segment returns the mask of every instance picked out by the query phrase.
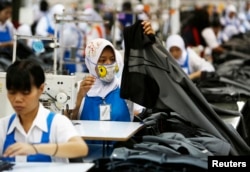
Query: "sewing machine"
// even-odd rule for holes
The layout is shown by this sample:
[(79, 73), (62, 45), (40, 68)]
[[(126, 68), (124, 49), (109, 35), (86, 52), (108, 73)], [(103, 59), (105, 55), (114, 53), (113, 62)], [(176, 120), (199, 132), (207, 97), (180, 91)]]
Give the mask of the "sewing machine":
[(42, 102), (44, 106), (53, 111), (61, 114), (63, 109), (73, 109), (75, 105), (76, 96), (77, 92), (77, 85), (76, 76), (74, 75), (62, 75), (46, 74), (45, 88), (43, 93), (40, 98), (40, 102)]
[[(75, 105), (75, 103), (77, 92), (77, 76), (75, 75), (62, 75), (46, 74), (45, 87), (44, 91), (40, 98), (40, 102), (47, 108), (57, 113), (62, 113), (62, 110), (69, 109), (73, 109)], [(3, 117), (11, 114), (15, 112), (14, 111), (7, 97), (7, 92), (5, 83), (6, 77), (6, 72), (0, 72), (0, 117)]]

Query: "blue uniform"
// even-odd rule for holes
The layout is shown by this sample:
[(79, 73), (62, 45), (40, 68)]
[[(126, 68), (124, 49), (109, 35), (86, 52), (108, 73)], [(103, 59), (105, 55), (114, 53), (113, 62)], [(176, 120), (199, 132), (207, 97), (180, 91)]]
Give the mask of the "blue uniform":
[(111, 106), (110, 122), (111, 121), (131, 121), (130, 119), (130, 115), (128, 107), (124, 99), (120, 98), (120, 88), (117, 88), (108, 94), (104, 99), (100, 97), (92, 97), (86, 96), (85, 101), (82, 112), (80, 118), (82, 120), (100, 120), (100, 113), (99, 106), (105, 102), (106, 104), (110, 104)]
[(181, 67), (185, 72), (185, 73), (189, 75), (191, 73), (189, 67), (189, 58), (188, 53), (185, 61), (184, 64), (181, 65)]
[[(44, 16), (46, 17), (47, 25), (47, 29), (46, 30), (49, 35), (54, 35), (55, 31), (51, 24), (50, 20), (49, 19), (48, 15)], [(42, 42), (46, 45), (54, 41), (48, 40), (43, 40)], [(56, 35), (59, 36), (59, 35), (60, 34)]]
[(47, 15), (46, 14), (47, 24), (48, 24), (47, 31), (49, 34), (54, 35), (54, 31), (55, 33), (54, 29), (51, 24), (49, 19)]
[[(52, 111), (48, 116), (47, 119), (47, 126), (48, 130), (47, 132), (43, 132), (42, 135), (41, 141), (38, 143), (49, 143), (50, 140), (49, 139), (51, 127), (52, 122), (55, 115)], [(47, 155), (39, 154), (35, 154), (37, 155), (31, 155), (27, 156), (27, 161), (30, 162), (51, 162), (51, 157)], [(13, 144), (16, 143), (15, 136), (15, 130), (12, 131), (14, 132), (12, 132), (6, 136), (6, 139), (4, 143), (3, 152), (4, 153), (7, 148), (8, 147)], [(8, 128), (7, 130), (8, 132), (9, 128), (11, 125), (16, 116), (17, 115), (13, 114), (10, 119), (8, 124)], [(8, 161), (15, 161), (15, 157), (11, 157), (7, 158), (3, 158), (3, 160)]]
[[(120, 88), (117, 88), (108, 94), (104, 99), (100, 97), (92, 97), (86, 96), (84, 105), (80, 118), (80, 120), (100, 120), (100, 111), (99, 106), (105, 102), (106, 104), (110, 104), (111, 106), (110, 122), (111, 121), (127, 121), (127, 122), (131, 121), (130, 119), (130, 115), (128, 107), (124, 99), (120, 98)], [(104, 142), (100, 141), (92, 140), (87, 140), (86, 142), (90, 147), (90, 144), (100, 144)], [(110, 142), (111, 145), (115, 143), (116, 142)]]
[[(7, 42), (11, 41), (12, 39), (12, 38), (9, 27), (7, 25), (5, 31), (0, 31), (0, 43)], [(0, 51), (8, 54), (11, 56), (12, 54), (10, 47), (0, 47)]]
[(11, 36), (9, 28), (6, 26), (6, 30), (4, 31), (0, 31), (0, 42), (8, 42), (12, 40), (12, 36)]

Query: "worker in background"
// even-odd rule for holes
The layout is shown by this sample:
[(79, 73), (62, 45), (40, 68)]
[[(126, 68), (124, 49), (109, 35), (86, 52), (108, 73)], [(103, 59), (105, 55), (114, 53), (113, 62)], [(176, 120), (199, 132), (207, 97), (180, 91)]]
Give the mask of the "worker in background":
[(12, 13), (12, 3), (8, 1), (0, 1), (0, 52), (8, 54), (9, 58), (13, 57), (12, 56), (13, 40), (13, 38), (14, 34), (16, 31), (13, 24), (10, 20)]
[(64, 24), (64, 28), (60, 34), (61, 34), (60, 39), (60, 45), (62, 45), (61, 49), (64, 63), (63, 66), (63, 70), (67, 72), (65, 73), (72, 74), (73, 74), (77, 72), (88, 72), (88, 70), (85, 63), (84, 50), (85, 41), (84, 37), (86, 33), (83, 32), (78, 23), (68, 23)]
[(223, 28), (224, 35), (225, 33), (229, 39), (243, 32), (240, 29), (241, 27), (239, 19), (237, 15), (237, 10), (235, 5), (231, 4), (226, 7), (225, 14), (221, 17), (220, 21)]
[(32, 24), (31, 25), (32, 36), (33, 35), (35, 34), (36, 27), (38, 22), (43, 16), (47, 15), (50, 6), (47, 0), (41, 0), (39, 4), (40, 5), (34, 4), (33, 7), (33, 13), (34, 17), (33, 15), (34, 19)]
[[(86, 64), (88, 68), (90, 75), (86, 76), (79, 84), (79, 89), (77, 95), (76, 104), (72, 114), (67, 114), (71, 119), (92, 120), (99, 120), (122, 121), (126, 121), (128, 122), (133, 120), (133, 116), (139, 114), (144, 108), (138, 105), (134, 105), (131, 109), (125, 100), (120, 98), (120, 86), (121, 78), (117, 76), (117, 74), (122, 75), (120, 73), (123, 69), (123, 59), (121, 55), (114, 47), (112, 43), (105, 39), (101, 38), (97, 38), (89, 41), (86, 47)], [(150, 34), (154, 33), (154, 32), (149, 21), (143, 21), (142, 24), (144, 27), (145, 34)]]
[(213, 53), (220, 54), (224, 53), (225, 51), (225, 50), (222, 45), (223, 43), (228, 41), (229, 39), (226, 34), (225, 35), (223, 31), (222, 33), (222, 28), (221, 24), (219, 20), (214, 19), (211, 23), (212, 24), (204, 29), (203, 29), (201, 34), (206, 44), (204, 54), (204, 56), (212, 56)]
[(54, 16), (56, 15), (54, 14), (63, 14), (64, 9), (65, 9), (64, 5), (60, 4), (56, 4), (50, 8), (47, 14), (40, 18), (40, 19), (37, 24), (36, 28), (35, 35), (43, 36), (45, 37), (50, 36), (48, 37), (54, 36), (55, 29), (56, 25)]
[(202, 72), (206, 71), (207, 72), (212, 72), (215, 70), (212, 64), (199, 56), (197, 54), (195, 51), (188, 47), (186, 49), (186, 46), (183, 39), (180, 35), (174, 34), (168, 37), (166, 41), (166, 49), (170, 52), (173, 57), (183, 70), (189, 77), (192, 81), (201, 77)]

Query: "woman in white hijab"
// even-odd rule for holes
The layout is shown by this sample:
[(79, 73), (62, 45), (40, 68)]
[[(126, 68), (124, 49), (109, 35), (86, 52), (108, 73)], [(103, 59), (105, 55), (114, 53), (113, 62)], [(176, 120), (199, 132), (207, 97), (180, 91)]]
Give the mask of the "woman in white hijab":
[[(137, 104), (133, 103), (129, 103), (125, 100), (120, 97), (120, 90), (121, 72), (123, 69), (123, 60), (121, 55), (113, 46), (111, 42), (105, 39), (101, 38), (97, 38), (88, 42), (86, 47), (85, 54), (85, 62), (87, 67), (89, 71), (89, 75), (80, 82), (79, 89), (77, 96), (76, 105), (70, 118), (72, 119), (91, 120), (99, 120), (122, 121), (132, 121), (134, 115), (136, 115), (142, 111), (143, 107)], [(142, 21), (142, 26), (144, 30), (144, 34), (148, 35), (154, 33), (150, 22)]]
[(101, 38), (97, 38), (89, 42), (86, 47), (86, 65), (89, 71), (90, 75), (85, 78), (80, 84), (78, 93), (77, 98), (75, 111), (76, 110), (79, 112), (81, 105), (82, 109), (79, 114), (81, 116), (77, 117), (82, 120), (100, 120), (123, 121), (131, 121), (130, 116), (129, 109), (124, 99), (120, 98), (120, 83), (116, 75), (121, 69), (119, 69), (120, 56), (118, 55), (111, 42), (110, 42), (105, 39)]
[(48, 13), (46, 14), (41, 18), (40, 19), (37, 24), (35, 32), (36, 35), (45, 36), (54, 36), (54, 31), (56, 26), (55, 25), (54, 15), (56, 14), (60, 15), (61, 13), (62, 15), (65, 8), (64, 5), (60, 4), (54, 4), (56, 5), (52, 6)]
[(80, 116), (80, 120), (100, 120), (123, 121), (130, 121), (130, 115), (129, 110), (125, 101), (120, 97), (120, 93), (119, 82), (115, 76), (119, 69), (116, 58), (115, 50), (111, 42), (101, 38), (97, 38), (89, 42), (87, 45), (85, 53), (86, 57), (86, 64), (89, 70), (90, 75), (85, 78), (84, 82), (81, 82), (79, 93), (77, 98), (77, 102), (82, 102), (84, 97), (84, 104), (81, 111)]
[(199, 78), (201, 75), (202, 71), (212, 72), (215, 70), (212, 64), (199, 56), (197, 54), (195, 51), (188, 47), (186, 49), (185, 44), (183, 38), (179, 35), (175, 34), (169, 36), (166, 41), (166, 48), (171, 54), (175, 59), (176, 61), (187, 75), (189, 76), (189, 78), (193, 80)]
[(235, 5), (231, 4), (229, 4), (226, 9), (225, 11), (225, 15), (221, 17), (220, 21), (224, 29), (223, 30), (224, 34), (229, 38), (233, 37), (235, 35), (239, 35), (237, 34), (244, 33), (240, 30), (241, 26), (240, 21), (237, 15), (237, 10)]

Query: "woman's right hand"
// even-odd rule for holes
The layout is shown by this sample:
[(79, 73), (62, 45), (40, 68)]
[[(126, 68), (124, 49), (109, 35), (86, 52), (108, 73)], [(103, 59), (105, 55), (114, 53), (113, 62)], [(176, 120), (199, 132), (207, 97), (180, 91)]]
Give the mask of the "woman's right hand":
[(65, 115), (70, 117), (70, 119), (74, 119), (75, 121), (77, 118), (77, 114), (78, 116), (80, 105), (81, 107), (82, 100), (86, 95), (87, 93), (93, 85), (96, 79), (94, 76), (89, 75), (85, 77), (84, 78), (80, 83), (79, 90), (77, 96), (75, 108), (70, 112), (70, 115)]
[(90, 75), (86, 76), (80, 83), (80, 85), (78, 95), (82, 98), (85, 96), (90, 89), (94, 83), (95, 81), (95, 77)]
[(33, 145), (25, 143), (18, 142), (16, 143), (15, 143), (9, 146), (6, 150), (3, 155), (5, 157), (14, 157), (18, 155), (29, 155), (36, 154), (38, 153), (36, 148), (34, 147), (35, 145), (31, 146)]

